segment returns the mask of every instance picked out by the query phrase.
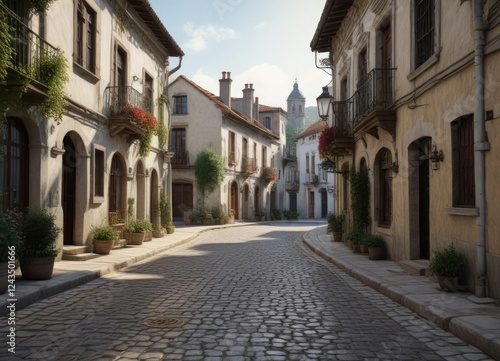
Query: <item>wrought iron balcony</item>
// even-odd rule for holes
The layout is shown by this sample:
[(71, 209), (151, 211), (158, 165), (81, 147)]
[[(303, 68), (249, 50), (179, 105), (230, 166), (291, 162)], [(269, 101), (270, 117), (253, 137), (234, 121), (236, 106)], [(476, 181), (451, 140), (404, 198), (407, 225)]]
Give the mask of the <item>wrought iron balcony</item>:
[(394, 137), (396, 113), (393, 107), (393, 86), (395, 69), (380, 69), (374, 69), (361, 80), (357, 85), (357, 90), (349, 100), (333, 102), (334, 119), (333, 124), (336, 128), (338, 135), (335, 139), (335, 148), (350, 150), (354, 149), (354, 134), (358, 133), (362, 134), (367, 133), (372, 135), (378, 139), (378, 133), (377, 128), (379, 127), (387, 131)]
[(242, 170), (241, 168), (242, 173), (249, 175), (250, 175), (256, 172), (258, 168), (257, 167), (257, 163), (255, 158), (249, 157), (244, 157), (246, 156), (242, 157)]
[(286, 146), (283, 154), (282, 159), (283, 165), (285, 165), (291, 162), (296, 162), (297, 160), (296, 152), (296, 148), (288, 146)]
[(171, 163), (174, 167), (179, 166), (188, 166), (189, 164), (189, 155), (188, 151), (184, 148), (182, 147), (178, 147), (180, 148), (175, 148), (171, 150), (174, 152), (174, 156), (171, 159)]
[(292, 193), (296, 193), (299, 191), (300, 185), (300, 175), (299, 171), (295, 170), (297, 171), (290, 172), (287, 177), (285, 181), (285, 190), (288, 192)]
[(152, 99), (143, 95), (131, 86), (110, 86), (105, 89), (104, 94), (104, 114), (110, 118), (110, 133), (112, 137), (118, 134), (124, 134), (131, 140), (137, 139), (139, 137), (144, 133), (144, 129), (134, 122), (128, 119), (128, 112), (124, 104), (129, 104), (134, 107), (140, 108), (149, 112), (152, 112)]
[(13, 12), (0, 1), (1, 10), (6, 15), (6, 19), (9, 30), (10, 42), (12, 53), (11, 59), (13, 72), (10, 72), (7, 81), (7, 86), (21, 84), (14, 78), (27, 77), (32, 80), (28, 85), (28, 96), (33, 95), (46, 95), (46, 86), (48, 85), (43, 83), (43, 78), (41, 72), (42, 68), (41, 64), (48, 59), (53, 58), (59, 54), (59, 50), (41, 38), (26, 25), (21, 20), (19, 16)]

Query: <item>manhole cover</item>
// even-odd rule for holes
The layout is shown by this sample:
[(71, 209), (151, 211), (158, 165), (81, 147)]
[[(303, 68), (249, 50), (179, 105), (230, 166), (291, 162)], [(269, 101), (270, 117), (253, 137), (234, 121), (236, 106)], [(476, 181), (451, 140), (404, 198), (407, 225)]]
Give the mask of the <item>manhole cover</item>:
[(182, 326), (185, 322), (185, 320), (179, 318), (162, 316), (157, 316), (153, 317), (147, 318), (144, 322), (145, 325), (150, 327), (161, 328), (171, 328), (178, 327)]

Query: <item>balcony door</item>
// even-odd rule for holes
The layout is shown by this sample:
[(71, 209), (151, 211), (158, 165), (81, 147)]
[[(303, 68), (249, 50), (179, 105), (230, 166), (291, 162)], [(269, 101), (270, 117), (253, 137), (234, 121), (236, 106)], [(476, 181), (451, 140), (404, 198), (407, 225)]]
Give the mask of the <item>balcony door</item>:
[(114, 84), (116, 88), (117, 104), (114, 102), (112, 103), (121, 107), (125, 103), (130, 102), (127, 98), (126, 85), (127, 87), (127, 55), (123, 48), (116, 46), (114, 61), (114, 70), (113, 74), (114, 78)]
[(76, 157), (76, 152), (74, 144), (70, 137), (66, 135), (63, 140), (64, 147), (65, 151), (63, 155), (62, 190), (63, 227), (63, 241), (65, 245), (73, 245), (74, 243), (75, 216), (76, 206), (76, 166), (77, 162)]
[[(381, 62), (380, 67), (384, 69), (388, 69), (392, 68), (392, 34), (391, 25), (390, 23), (380, 29), (380, 48), (379, 46), (380, 60)], [(388, 104), (392, 103), (391, 72), (387, 71), (378, 73), (374, 75), (380, 78), (376, 79), (377, 89), (377, 93), (376, 93), (378, 97), (383, 97), (382, 100)]]

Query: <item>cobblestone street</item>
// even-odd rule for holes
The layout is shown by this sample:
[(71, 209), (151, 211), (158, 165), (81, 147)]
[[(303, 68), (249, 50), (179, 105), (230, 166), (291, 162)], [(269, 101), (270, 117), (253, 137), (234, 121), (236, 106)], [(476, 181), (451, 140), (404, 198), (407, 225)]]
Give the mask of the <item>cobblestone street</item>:
[[(35, 304), (16, 313), (16, 355), (9, 354), (3, 341), (0, 360), (185, 360), (228, 361), (260, 360), (489, 360), (487, 356), (431, 323), (416, 316), (410, 311), (347, 275), (305, 248), (300, 238), (301, 233), (312, 228), (314, 223), (296, 222), (245, 226), (204, 232), (194, 241), (132, 266)], [(7, 318), (0, 318), (0, 329), (5, 340), (8, 333)], [(168, 328), (167, 321), (180, 323)]]

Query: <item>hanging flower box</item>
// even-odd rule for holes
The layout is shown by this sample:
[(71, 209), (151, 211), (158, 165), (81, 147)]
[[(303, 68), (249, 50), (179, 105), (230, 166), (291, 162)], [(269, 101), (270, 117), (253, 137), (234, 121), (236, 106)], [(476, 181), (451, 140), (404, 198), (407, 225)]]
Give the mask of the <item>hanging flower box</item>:
[(262, 174), (261, 176), (264, 180), (269, 181), (275, 181), (278, 179), (279, 175), (278, 171), (276, 168), (272, 167), (264, 167), (262, 170)]

